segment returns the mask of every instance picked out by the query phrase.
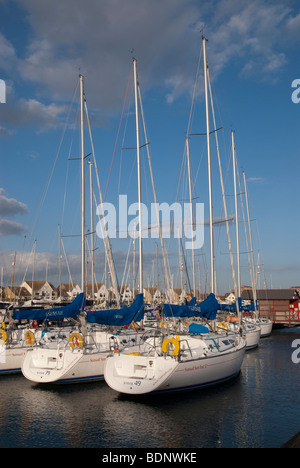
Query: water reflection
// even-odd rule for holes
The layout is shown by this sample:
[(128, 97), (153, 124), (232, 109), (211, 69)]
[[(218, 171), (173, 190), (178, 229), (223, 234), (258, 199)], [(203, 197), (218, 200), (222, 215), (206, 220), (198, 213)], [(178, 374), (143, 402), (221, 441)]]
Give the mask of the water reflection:
[(135, 398), (116, 393), (103, 382), (65, 386), (40, 386), (27, 381), (22, 375), (2, 376), (1, 381), (0, 416), (0, 447), (7, 447), (164, 447), (169, 448), (224, 447), (278, 447), (299, 431), (300, 410), (299, 399), (300, 377), (300, 365), (293, 364), (291, 358), (292, 351), (291, 344), (296, 337), (294, 332), (290, 333), (286, 332), (274, 332), (271, 337), (261, 340), (259, 348), (246, 353), (241, 374), (233, 381), (213, 389), (175, 395)]

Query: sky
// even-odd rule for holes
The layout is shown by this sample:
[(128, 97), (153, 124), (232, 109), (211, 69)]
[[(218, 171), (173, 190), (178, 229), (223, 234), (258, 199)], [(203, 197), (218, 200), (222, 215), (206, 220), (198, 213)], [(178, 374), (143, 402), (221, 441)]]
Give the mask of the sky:
[[(90, 233), (89, 162), (94, 152), (103, 198), (118, 209), (119, 195), (128, 195), (128, 205), (137, 201), (136, 145), (132, 59), (136, 59), (147, 137), (141, 132), (141, 154), (142, 200), (148, 208), (153, 201), (147, 150), (150, 154), (157, 200), (161, 203), (181, 203), (189, 200), (185, 143), (187, 133), (206, 133), (202, 36), (206, 37), (206, 51), (217, 127), (222, 129), (211, 134), (215, 272), (217, 292), (223, 294), (231, 290), (233, 285), (225, 223), (223, 206), (215, 139), (217, 132), (236, 272), (237, 258), (231, 137), (233, 131), (240, 182), (238, 220), (240, 243), (241, 284), (250, 284), (247, 247), (243, 214), (246, 210), (242, 173), (246, 175), (254, 258), (257, 272), (257, 285), (261, 287), (286, 288), (300, 285), (299, 245), (299, 213), (300, 160), (299, 156), (300, 110), (297, 81), (300, 77), (300, 6), (298, 0), (238, 0), (54, 0), (0, 0), (0, 98), (0, 145), (0, 272), (3, 286), (11, 284), (15, 252), (14, 286), (27, 279), (48, 280), (57, 286), (59, 282), (59, 224), (62, 236), (62, 280), (80, 282), (80, 161), (79, 100), (78, 76), (82, 73), (91, 132), (85, 124), (86, 157), (86, 229)], [(206, 135), (189, 138), (192, 181), (193, 203), (204, 203), (204, 245), (195, 252), (197, 288), (207, 292), (211, 290), (210, 281), (208, 175)], [(159, 239), (143, 238), (144, 286), (152, 286), (163, 282), (164, 272)], [(133, 242), (130, 236), (120, 239), (121, 223), (116, 237), (111, 243), (119, 284), (132, 283), (133, 259)], [(192, 279), (191, 252), (185, 252), (186, 260), (179, 259), (180, 243), (172, 236), (165, 240), (172, 284), (178, 287)], [(104, 282), (104, 248), (102, 239), (95, 237), (94, 253), (96, 281)], [(100, 200), (94, 164), (92, 174), (95, 200)], [(215, 129), (210, 108), (210, 128)], [(152, 221), (146, 218), (144, 232)], [(96, 224), (96, 203), (93, 209)]]

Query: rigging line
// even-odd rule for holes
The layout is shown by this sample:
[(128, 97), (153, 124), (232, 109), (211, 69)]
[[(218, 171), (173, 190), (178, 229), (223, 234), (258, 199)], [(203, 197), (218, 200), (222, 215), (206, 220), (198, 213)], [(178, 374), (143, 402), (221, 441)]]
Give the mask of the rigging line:
[[(27, 273), (31, 260), (32, 262), (32, 257), (31, 259), (34, 249), (34, 244), (33, 242), (33, 246), (31, 251), (28, 257), (28, 261), (27, 266), (25, 270), (25, 271), (22, 282), (21, 281), (21, 285), (25, 280)], [(18, 301), (20, 298), (21, 290), (20, 288), (18, 296)], [(25, 263), (25, 258), (24, 261)]]
[(121, 127), (124, 113), (130, 84), (131, 80), (132, 73), (133, 67), (133, 62), (130, 70), (130, 74), (127, 87), (125, 98), (122, 111), (121, 117), (117, 134), (117, 138), (115, 144), (112, 161), (111, 164), (109, 175), (106, 188), (104, 198), (104, 202), (106, 199), (106, 197), (109, 183), (111, 175), (113, 164), (116, 152), (117, 145), (119, 137)]
[(125, 264), (124, 269), (123, 275), (122, 278), (121, 287), (124, 286), (125, 286), (125, 276), (127, 276), (127, 266), (130, 253), (132, 238), (131, 238), (129, 243), (129, 247), (128, 250)]
[[(191, 125), (192, 117), (194, 109), (194, 104), (196, 95), (197, 83), (199, 78), (199, 74), (201, 59), (202, 57), (203, 47), (201, 47), (198, 59), (196, 74), (194, 83), (192, 100), (191, 105), (188, 123), (186, 134), (188, 138)], [(194, 192), (195, 182), (192, 182), (192, 190), (194, 194)], [(185, 155), (186, 148), (186, 144), (185, 142), (184, 155)]]
[[(153, 193), (153, 195), (156, 211), (157, 221), (158, 223), (159, 235), (163, 256), (165, 275), (165, 280), (167, 283), (167, 287), (169, 290), (169, 278), (167, 264), (166, 259), (166, 255), (162, 236), (161, 225), (159, 218), (159, 215), (157, 205), (157, 200), (155, 187), (151, 160), (149, 148), (149, 145), (147, 145), (147, 155), (150, 175)], [(144, 116), (142, 100), (141, 95), (140, 86), (138, 86), (138, 91), (140, 106), (142, 120), (145, 140), (147, 143), (148, 139)]]
[[(234, 266), (233, 261), (232, 248), (230, 234), (228, 219), (227, 208), (225, 196), (223, 177), (222, 170), (220, 155), (218, 137), (215, 131), (215, 137), (217, 150), (219, 170), (220, 176), (220, 180), (222, 192), (223, 207), (226, 224), (226, 228), (228, 244), (230, 256), (231, 269), (232, 273), (232, 277), (235, 291), (237, 291), (236, 279)], [(208, 80), (211, 105), (213, 120), (214, 124), (214, 128), (216, 128), (216, 123), (214, 106), (211, 85), (210, 72), (208, 67)]]
[(192, 116), (194, 105), (195, 98), (196, 92), (197, 83), (199, 74), (200, 64), (202, 55), (203, 47), (201, 47), (200, 50), (197, 66), (197, 68), (195, 80), (194, 84), (192, 100), (190, 112), (187, 129), (187, 136), (189, 135), (189, 131), (191, 123)]
[[(69, 176), (69, 164), (67, 164), (67, 167), (65, 179), (65, 187), (64, 194), (62, 211), (61, 226), (63, 226), (65, 213), (66, 200), (67, 192), (67, 188)], [(69, 151), (68, 160), (70, 155), (70, 154), (73, 144), (73, 137), (72, 140)]]
[[(191, 106), (186, 134), (189, 135), (189, 131), (191, 124), (192, 117), (196, 92), (197, 83), (198, 79), (203, 47), (201, 47), (198, 60), (197, 67), (196, 75), (194, 84), (192, 100)], [(185, 142), (182, 159), (179, 179), (177, 188), (176, 199), (175, 199), (177, 203), (179, 196), (179, 192), (181, 183), (181, 179), (183, 178), (183, 173), (186, 169), (186, 161), (187, 143), (185, 138)], [(171, 239), (170, 239), (168, 244), (167, 251), (168, 253), (171, 245)], [(193, 190), (194, 192), (195, 183), (196, 182), (192, 183)], [(182, 191), (183, 194), (185, 190), (183, 186)]]
[[(201, 60), (202, 55), (203, 47), (201, 47), (198, 59), (197, 68), (194, 84), (193, 91), (192, 101), (191, 106), (188, 123), (187, 130), (186, 134), (189, 135), (189, 131), (191, 124), (192, 117), (196, 92), (198, 78), (199, 76), (199, 72)], [(178, 184), (176, 198), (175, 197), (176, 202), (178, 201), (180, 185), (183, 170), (185, 162), (186, 146), (186, 139), (185, 142), (182, 159), (180, 174)], [(194, 183), (193, 186), (194, 188)]]
[[(187, 131), (187, 135), (189, 134), (189, 130), (191, 123), (192, 114), (194, 103), (195, 94), (196, 84), (198, 78), (199, 64), (199, 60), (198, 63), (196, 77), (195, 81), (193, 94), (191, 107), (188, 124)], [(177, 192), (175, 201), (177, 202), (179, 194), (180, 184), (182, 176), (183, 168), (185, 167), (186, 143), (186, 139), (185, 142), (182, 159), (180, 174), (179, 178)]]
[(68, 271), (69, 277), (69, 283), (70, 281), (72, 285), (73, 283), (72, 277), (68, 261), (67, 256), (65, 249), (65, 247), (62, 239), (61, 238), (61, 243), (65, 259)]
[[(119, 290), (118, 285), (118, 281), (114, 265), (114, 262), (112, 257), (112, 253), (110, 248), (110, 244), (106, 227), (106, 223), (104, 228), (106, 232), (106, 236), (104, 236), (104, 243), (107, 259), (111, 274), (111, 278), (117, 299), (118, 304), (119, 306), (118, 293)], [(92, 137), (90, 124), (88, 112), (87, 108), (86, 99), (85, 101), (85, 108), (87, 121), (88, 125), (90, 140), (92, 148), (93, 159), (95, 171), (96, 176), (97, 180), (100, 202), (102, 210), (104, 216), (103, 207), (103, 202), (98, 171), (97, 168), (97, 164), (95, 156), (93, 141)], [(95, 250), (96, 243), (97, 239), (97, 236), (95, 239), (93, 253)], [(94, 193), (95, 204), (97, 208), (96, 198)], [(95, 257), (92, 257), (92, 261), (93, 259)]]
[[(69, 177), (69, 164), (68, 164), (73, 147), (74, 137), (76, 126), (74, 125), (72, 136), (70, 144), (69, 151), (67, 159), (67, 167), (65, 179), (65, 187), (63, 203), (62, 212), (61, 225), (63, 228), (64, 223), (65, 211), (66, 206), (67, 190), (68, 183)], [(76, 113), (76, 116), (78, 115), (79, 107), (79, 102)], [(78, 83), (77, 81), (77, 86), (75, 92), (76, 93), (77, 93)], [(76, 117), (75, 121), (76, 121), (77, 117)]]
[(251, 249), (249, 245), (247, 229), (245, 212), (244, 207), (243, 198), (241, 189), (240, 172), (238, 165), (238, 162), (236, 157), (237, 176), (239, 188), (240, 203), (243, 217), (244, 229), (246, 246), (247, 252), (248, 262), (249, 272), (251, 280), (252, 290), (254, 291), (255, 288), (254, 283), (253, 268), (251, 264), (251, 258), (250, 253), (251, 255)]
[(29, 237), (31, 238), (32, 237), (42, 210), (43, 205), (45, 201), (48, 190), (53, 176), (54, 171), (59, 155), (63, 140), (65, 135), (69, 120), (71, 111), (77, 90), (78, 86), (78, 82), (76, 88), (74, 92), (72, 101), (69, 107), (67, 118), (63, 131), (59, 145), (53, 166), (50, 172), (50, 175), (47, 183), (42, 197), (41, 200), (39, 209)]
[[(194, 103), (196, 94), (197, 85), (199, 74), (201, 59), (202, 57), (203, 47), (201, 47), (198, 59), (197, 68), (195, 79), (194, 83), (192, 100), (189, 117), (188, 123), (187, 130), (186, 134), (189, 135), (189, 131), (190, 129), (193, 111), (194, 107)], [(186, 148), (187, 144), (185, 139), (185, 142), (182, 159), (180, 174), (177, 189), (176, 199), (176, 203), (178, 200), (181, 181), (181, 180), (183, 173), (183, 169), (185, 168), (186, 152)], [(193, 183), (193, 189), (196, 183)], [(170, 240), (168, 249), (169, 251), (170, 245)]]
[[(122, 172), (123, 151), (123, 149), (125, 145), (125, 140), (129, 118), (130, 113), (129, 110), (128, 110), (127, 113), (125, 121), (124, 128), (123, 136), (121, 146), (120, 168), (119, 176), (118, 191), (117, 193), (120, 193), (121, 184)], [(130, 97), (128, 105), (128, 108), (129, 109), (131, 108), (132, 102), (131, 97)], [(128, 183), (129, 185), (130, 176), (128, 179)]]

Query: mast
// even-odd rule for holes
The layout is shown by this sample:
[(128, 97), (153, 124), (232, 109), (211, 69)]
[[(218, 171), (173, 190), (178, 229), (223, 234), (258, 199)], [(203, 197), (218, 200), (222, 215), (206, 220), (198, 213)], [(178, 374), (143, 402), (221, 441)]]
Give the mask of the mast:
[[(110, 280), (115, 292), (117, 302), (117, 306), (119, 307), (120, 301), (120, 293), (117, 280), (114, 263), (112, 255), (110, 243), (108, 234), (107, 225), (108, 224), (104, 223), (104, 233), (102, 232), (104, 236), (105, 256), (105, 266), (108, 266), (109, 271), (107, 272), (110, 276)], [(84, 105), (86, 113), (87, 122), (89, 131), (92, 148), (93, 158), (93, 163), (95, 168), (95, 172), (98, 188), (100, 201), (100, 205), (102, 209), (102, 215), (104, 216), (103, 204), (103, 200), (100, 183), (97, 167), (97, 164), (95, 156), (90, 126), (89, 120), (86, 103), (86, 101), (84, 98)], [(95, 201), (95, 196), (93, 193), (94, 199)], [(98, 211), (97, 209), (97, 214), (99, 214)], [(106, 275), (105, 280), (106, 282)]]
[(85, 278), (85, 167), (84, 162), (85, 158), (84, 149), (84, 90), (83, 77), (80, 73), (79, 77), (80, 81), (80, 106), (81, 138), (81, 291), (84, 292), (86, 279)]
[(136, 129), (137, 151), (137, 161), (138, 183), (138, 193), (139, 215), (139, 292), (143, 294), (143, 261), (142, 256), (143, 258), (142, 243), (142, 221), (141, 198), (141, 175), (140, 152), (140, 146), (139, 123), (139, 117), (138, 94), (138, 81), (136, 65), (136, 60), (137, 59), (133, 58), (134, 72), (134, 83), (135, 101), (136, 123)]
[(159, 277), (158, 262), (158, 246), (157, 242), (155, 242), (156, 246), (156, 269), (157, 285), (157, 290), (159, 290)]
[(58, 225), (58, 229), (59, 245), (59, 284), (60, 298), (60, 302), (62, 299), (62, 295), (61, 272), (61, 229), (60, 225)]
[(239, 229), (238, 216), (237, 195), (236, 170), (236, 158), (235, 151), (234, 136), (234, 132), (232, 129), (231, 133), (232, 137), (232, 146), (233, 166), (234, 186), (235, 208), (236, 231), (237, 256), (237, 289), (238, 297), (241, 297), (240, 264), (240, 257), (239, 236)]
[(33, 260), (32, 277), (32, 290), (31, 297), (33, 301), (34, 298), (34, 279), (35, 267), (36, 251), (36, 244), (37, 240), (35, 238), (34, 245), (34, 251)]
[(211, 274), (211, 292), (214, 293), (215, 291), (215, 284), (214, 261), (214, 252), (213, 229), (213, 216), (212, 193), (212, 188), (211, 165), (210, 137), (209, 113), (208, 90), (208, 84), (207, 71), (208, 67), (206, 55), (206, 37), (202, 36), (203, 49), (204, 71), (205, 93), (206, 114), (207, 144), (208, 166), (208, 173), (209, 195), (209, 212), (210, 234), (210, 252)]
[(90, 231), (91, 239), (91, 268), (92, 288), (92, 297), (94, 302), (94, 249), (94, 232), (93, 211), (93, 191), (92, 172), (92, 168), (93, 162), (90, 161), (88, 162), (89, 166), (90, 186), (90, 219), (91, 227), (90, 225), (91, 233)]
[(192, 247), (192, 263), (193, 283), (193, 296), (196, 297), (196, 290), (195, 271), (195, 255), (194, 246), (193, 225), (193, 216), (192, 197), (191, 176), (190, 158), (189, 145), (189, 139), (190, 138), (186, 137), (187, 158), (188, 168), (189, 188), (190, 207), (191, 227)]
[(12, 269), (11, 286), (11, 300), (13, 297), (13, 290), (14, 274), (15, 270), (16, 258), (16, 251), (14, 254), (14, 259), (12, 265), (13, 268)]
[(133, 287), (133, 300), (135, 297), (135, 257), (136, 253), (135, 236), (135, 222), (134, 224), (134, 229), (133, 246), (133, 283), (132, 281)]
[(253, 249), (252, 232), (251, 228), (250, 215), (248, 201), (247, 186), (246, 182), (245, 171), (243, 171), (243, 177), (245, 192), (245, 197), (247, 210), (248, 224), (249, 233), (250, 241), (251, 261), (252, 265), (250, 265), (250, 270), (252, 279), (253, 297), (254, 302), (255, 312), (257, 312), (256, 303), (257, 298), (256, 283), (255, 273), (254, 254)]

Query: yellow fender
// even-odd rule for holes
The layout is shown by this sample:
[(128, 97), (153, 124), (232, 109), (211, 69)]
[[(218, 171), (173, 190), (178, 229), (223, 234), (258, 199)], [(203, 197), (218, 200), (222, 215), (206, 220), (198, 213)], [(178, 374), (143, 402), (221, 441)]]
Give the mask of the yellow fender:
[(75, 333), (75, 332), (71, 334), (70, 333), (69, 340), (69, 344), (71, 348), (73, 348), (77, 347), (82, 348), (84, 343), (84, 341), (83, 336), (79, 333)]
[(167, 330), (168, 326), (167, 322), (163, 321), (162, 320), (159, 324), (159, 327), (163, 329)]
[(36, 342), (35, 337), (33, 332), (29, 330), (27, 330), (24, 335), (25, 340), (25, 344), (29, 346), (33, 346), (35, 343)]
[(139, 324), (136, 322), (132, 322), (131, 324), (131, 328), (135, 329), (139, 328)]
[(173, 344), (174, 348), (174, 349), (172, 353), (173, 356), (177, 356), (179, 352), (180, 348), (180, 345), (178, 340), (174, 338), (168, 338), (164, 340), (162, 344), (162, 350), (165, 354), (167, 352), (168, 348), (168, 344), (171, 343)]
[(0, 329), (0, 345), (4, 343), (5, 341), (6, 343), (7, 338), (7, 334), (4, 330)]
[(218, 329), (228, 329), (228, 324), (225, 322), (220, 322), (218, 325)]

